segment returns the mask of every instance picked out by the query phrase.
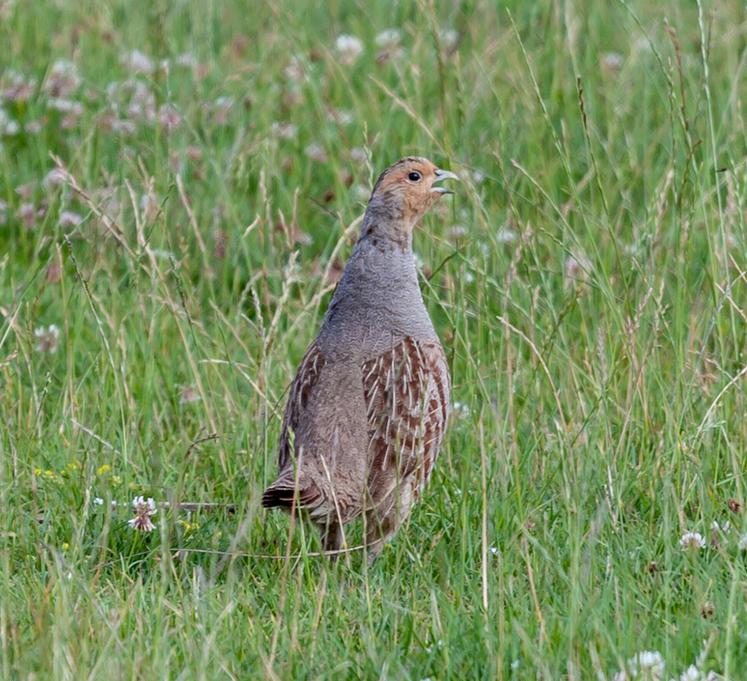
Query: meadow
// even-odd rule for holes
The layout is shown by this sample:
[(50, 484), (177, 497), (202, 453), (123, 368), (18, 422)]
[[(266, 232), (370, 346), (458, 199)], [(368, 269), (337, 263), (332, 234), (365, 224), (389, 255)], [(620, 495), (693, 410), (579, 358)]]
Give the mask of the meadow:
[[(590, 0), (354, 2), (267, 1), (1, 0), (0, 10), (0, 671), (2, 679), (564, 679), (697, 681), (747, 678), (747, 167), (744, 117), (747, 14), (737, 0)], [(450, 359), (454, 413), (432, 481), (412, 517), (370, 570), (355, 549), (334, 564), (322, 556), (315, 531), (260, 507), (261, 491), (273, 476), (285, 392), (338, 280), (376, 174), (401, 156), (421, 154), (462, 176), (457, 192), (427, 217), (414, 236), (424, 296)], [(153, 532), (131, 528), (133, 498), (154, 499)], [(214, 506), (181, 509), (183, 501)]]

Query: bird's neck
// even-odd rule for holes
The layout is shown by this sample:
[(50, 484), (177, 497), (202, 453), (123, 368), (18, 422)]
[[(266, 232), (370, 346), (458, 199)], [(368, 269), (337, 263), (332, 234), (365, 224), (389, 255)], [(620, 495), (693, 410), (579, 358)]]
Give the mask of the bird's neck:
[(381, 250), (387, 250), (391, 248), (407, 253), (412, 253), (412, 236), (413, 226), (405, 217), (402, 211), (388, 204), (380, 204), (372, 201), (365, 214), (358, 243), (370, 245)]

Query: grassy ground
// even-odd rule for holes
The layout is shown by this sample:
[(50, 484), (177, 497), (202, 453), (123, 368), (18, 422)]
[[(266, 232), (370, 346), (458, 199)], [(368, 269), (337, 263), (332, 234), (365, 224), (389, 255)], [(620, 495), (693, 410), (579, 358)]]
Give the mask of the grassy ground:
[[(747, 667), (745, 514), (747, 438), (747, 257), (744, 100), (747, 24), (742, 3), (633, 0), (614, 2), (363, 2), (16, 2), (0, 1), (0, 134), (0, 677), (21, 679), (424, 678), (606, 679), (654, 663), (636, 678), (678, 678), (690, 665), (739, 680)], [(258, 507), (261, 489), (272, 478), (284, 391), (317, 326), (351, 245), (373, 173), (413, 152), (465, 175), (458, 194), (416, 234), (425, 298), (451, 358), (456, 409), (433, 481), (410, 522), (369, 572), (357, 552), (335, 566), (315, 556), (317, 536)], [(236, 504), (236, 513), (159, 511), (152, 534), (129, 529), (130, 500), (140, 494), (157, 500)]]

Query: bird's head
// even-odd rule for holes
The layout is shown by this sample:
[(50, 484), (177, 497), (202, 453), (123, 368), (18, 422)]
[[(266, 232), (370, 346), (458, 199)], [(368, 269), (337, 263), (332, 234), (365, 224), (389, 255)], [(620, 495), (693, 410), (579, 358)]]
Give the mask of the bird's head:
[(382, 219), (401, 222), (410, 233), (419, 220), (434, 204), (441, 196), (453, 192), (437, 184), (446, 179), (459, 179), (453, 172), (439, 169), (428, 159), (417, 157), (409, 157), (400, 160), (384, 171), (379, 177), (374, 187), (369, 203), (369, 213), (375, 214), (378, 219)]

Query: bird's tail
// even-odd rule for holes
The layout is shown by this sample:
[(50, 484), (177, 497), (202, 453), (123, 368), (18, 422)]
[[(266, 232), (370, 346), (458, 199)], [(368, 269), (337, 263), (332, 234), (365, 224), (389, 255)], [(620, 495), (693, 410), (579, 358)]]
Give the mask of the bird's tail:
[(297, 480), (292, 470), (282, 475), (264, 491), (262, 498), (262, 506), (266, 508), (280, 507), (290, 509), (294, 507), (309, 510), (315, 509), (323, 502), (323, 498), (316, 484), (302, 478)]

